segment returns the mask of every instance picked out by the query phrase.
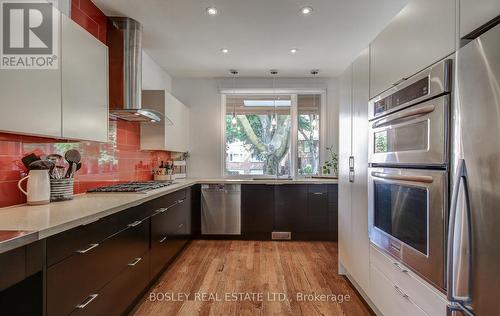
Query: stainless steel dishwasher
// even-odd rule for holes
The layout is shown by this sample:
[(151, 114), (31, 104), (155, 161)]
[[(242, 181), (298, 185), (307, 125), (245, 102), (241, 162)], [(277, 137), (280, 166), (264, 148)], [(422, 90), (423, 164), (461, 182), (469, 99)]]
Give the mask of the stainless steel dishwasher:
[(202, 198), (201, 221), (201, 225), (202, 235), (241, 235), (241, 186), (238, 184), (203, 184), (201, 190)]

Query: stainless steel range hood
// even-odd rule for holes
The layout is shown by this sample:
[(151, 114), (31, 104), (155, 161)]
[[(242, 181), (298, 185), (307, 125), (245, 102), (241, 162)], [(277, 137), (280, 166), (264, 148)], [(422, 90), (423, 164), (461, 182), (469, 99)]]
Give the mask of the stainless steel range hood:
[(123, 120), (139, 122), (151, 122), (155, 123), (159, 122), (164, 118), (163, 114), (155, 110), (143, 108), (141, 102), (142, 80), (142, 25), (137, 21), (127, 17), (110, 17), (115, 30), (110, 35), (109, 41), (110, 57), (110, 76), (114, 68), (119, 75), (113, 76), (111, 80), (122, 80), (122, 85), (110, 82), (110, 95), (118, 95), (110, 105), (110, 115)]

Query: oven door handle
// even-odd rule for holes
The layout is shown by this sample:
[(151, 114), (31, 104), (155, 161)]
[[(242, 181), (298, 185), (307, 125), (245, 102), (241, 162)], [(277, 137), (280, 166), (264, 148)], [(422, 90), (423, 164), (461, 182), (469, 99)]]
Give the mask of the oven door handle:
[(433, 177), (429, 176), (408, 175), (392, 174), (382, 173), (373, 171), (371, 174), (372, 177), (380, 178), (390, 180), (407, 181), (414, 182), (429, 183), (433, 183), (434, 180)]
[[(447, 296), (449, 301), (455, 303), (470, 303), (471, 299), (472, 271), (472, 238), (471, 211), (465, 159), (458, 160), (457, 171), (453, 187), (453, 191), (451, 200), (447, 247)], [(463, 279), (466, 283), (464, 291), (462, 296), (455, 296), (455, 289), (456, 284), (455, 273), (455, 267), (460, 267), (460, 272), (465, 271), (465, 276), (459, 275), (460, 279)], [(464, 195), (463, 200), (465, 205), (459, 205), (460, 188), (463, 186)], [(459, 208), (461, 211), (460, 217), (457, 216)], [(468, 256), (462, 260), (461, 255)], [(455, 244), (457, 240), (460, 244)], [(454, 253), (457, 249), (459, 253)]]
[(435, 110), (435, 105), (425, 105), (427, 106), (423, 106), (413, 109), (411, 109), (400, 112), (396, 114), (391, 117), (384, 118), (379, 120), (374, 123), (373, 122), (372, 128), (376, 128), (384, 126), (389, 125), (398, 121), (405, 118), (416, 116), (422, 116), (432, 112)]

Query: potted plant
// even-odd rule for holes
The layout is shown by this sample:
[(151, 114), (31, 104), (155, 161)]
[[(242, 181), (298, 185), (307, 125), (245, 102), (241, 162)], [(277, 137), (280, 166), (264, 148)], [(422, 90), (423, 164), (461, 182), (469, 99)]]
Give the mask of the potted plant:
[(322, 167), (322, 172), (323, 176), (327, 176), (338, 177), (338, 157), (337, 153), (333, 151), (333, 146), (331, 146), (326, 148), (327, 152), (327, 159), (324, 163)]

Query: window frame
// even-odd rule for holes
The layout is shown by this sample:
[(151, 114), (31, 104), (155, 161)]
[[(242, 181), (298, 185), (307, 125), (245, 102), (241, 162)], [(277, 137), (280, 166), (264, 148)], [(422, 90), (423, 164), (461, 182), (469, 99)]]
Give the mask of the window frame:
[(302, 175), (298, 174), (297, 166), (298, 156), (298, 110), (297, 105), (298, 95), (310, 95), (315, 94), (321, 96), (320, 109), (319, 130), (320, 136), (319, 175), (321, 175), (321, 168), (325, 155), (326, 127), (327, 118), (326, 105), (326, 89), (310, 90), (303, 90), (299, 89), (289, 90), (284, 90), (261, 89), (257, 90), (242, 90), (220, 91), (221, 99), (221, 109), (220, 113), (221, 117), (221, 176), (225, 179), (240, 179), (263, 178), (276, 179), (275, 175), (254, 175), (250, 174), (244, 175), (234, 175), (226, 174), (226, 115), (227, 111), (226, 102), (227, 95), (236, 95), (240, 94), (249, 95), (254, 94), (258, 95), (262, 94), (285, 95), (290, 96), (292, 101), (290, 112), (291, 118), (291, 141), (290, 152), (291, 156), (290, 173), (290, 178), (310, 178), (312, 175)]

